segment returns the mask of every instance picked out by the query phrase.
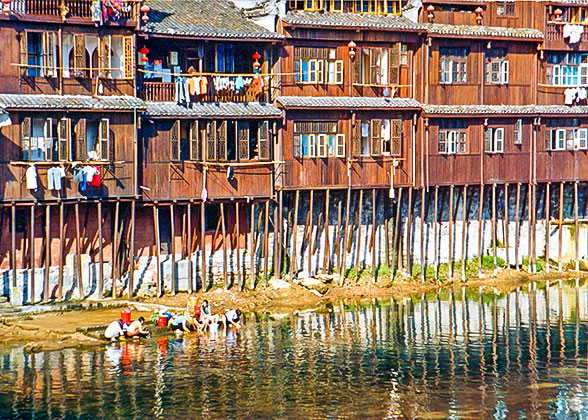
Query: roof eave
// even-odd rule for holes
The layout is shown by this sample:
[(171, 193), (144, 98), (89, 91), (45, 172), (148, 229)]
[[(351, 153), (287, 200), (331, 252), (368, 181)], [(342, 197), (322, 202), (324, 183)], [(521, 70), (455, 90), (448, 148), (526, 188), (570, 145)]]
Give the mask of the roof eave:
[(198, 40), (214, 41), (247, 42), (265, 42), (270, 43), (283, 42), (286, 38), (282, 35), (271, 38), (267, 37), (227, 37), (198, 35), (178, 34), (174, 34), (155, 32), (143, 31), (139, 34), (144, 37), (169, 38), (177, 39)]

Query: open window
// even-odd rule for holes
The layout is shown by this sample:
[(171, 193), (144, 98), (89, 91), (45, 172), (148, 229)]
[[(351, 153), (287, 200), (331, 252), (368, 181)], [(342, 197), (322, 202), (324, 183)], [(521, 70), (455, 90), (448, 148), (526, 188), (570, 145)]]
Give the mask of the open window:
[(57, 121), (53, 118), (35, 118), (25, 117), (21, 123), (21, 143), (22, 159), (25, 161), (53, 161), (58, 159), (56, 145), (53, 134), (57, 132)]
[(486, 128), (484, 132), (484, 151), (488, 153), (504, 153), (504, 134), (505, 130), (502, 126), (498, 128)]
[(306, 122), (298, 121), (294, 123), (294, 156), (299, 158), (302, 157), (317, 158), (340, 157), (345, 157), (345, 135), (338, 132), (338, 126), (336, 121), (312, 122)]
[(57, 48), (58, 43), (56, 32), (41, 32), (23, 31), (20, 35), (20, 59), (22, 67), (22, 75), (30, 77), (58, 77)]

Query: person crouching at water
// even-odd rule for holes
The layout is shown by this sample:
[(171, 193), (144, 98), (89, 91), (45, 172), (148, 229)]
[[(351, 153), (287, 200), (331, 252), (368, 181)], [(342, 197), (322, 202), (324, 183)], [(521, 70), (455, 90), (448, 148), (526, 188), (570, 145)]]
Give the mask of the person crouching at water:
[(186, 317), (185, 315), (173, 315), (169, 322), (170, 329), (177, 334), (181, 334), (180, 335), (184, 332), (190, 332), (191, 330)]
[(226, 325), (239, 329), (241, 328), (240, 318), (242, 313), (239, 309), (235, 310), (231, 310), (227, 311), (225, 316), (224, 317), (226, 321)]
[(116, 341), (120, 338), (124, 338), (125, 332), (125, 328), (126, 324), (124, 324), (120, 318), (116, 321), (112, 321), (106, 329), (104, 334), (106, 338), (112, 341)]
[(208, 325), (210, 320), (211, 314), (211, 308), (207, 300), (204, 300), (201, 306), (201, 310), (200, 321), (203, 326), (204, 326)]
[(127, 337), (146, 337), (150, 334), (148, 330), (146, 330), (143, 326), (145, 320), (143, 317), (139, 317), (137, 320), (131, 323), (126, 332)]

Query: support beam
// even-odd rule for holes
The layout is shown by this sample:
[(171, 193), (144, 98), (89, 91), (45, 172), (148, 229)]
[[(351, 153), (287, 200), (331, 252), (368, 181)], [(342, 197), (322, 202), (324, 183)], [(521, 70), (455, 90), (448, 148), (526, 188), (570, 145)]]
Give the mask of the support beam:
[(325, 234), (324, 251), (323, 272), (330, 274), (331, 269), (331, 248), (330, 239), (329, 218), (330, 194), (330, 190), (327, 189), (325, 195), (325, 213), (324, 230)]
[(483, 248), (483, 219), (484, 197), (484, 185), (482, 184), (480, 185), (479, 208), (479, 216), (478, 223), (479, 221), (478, 232), (478, 274), (480, 278), (482, 275), (482, 270), (483, 254), (482, 256)]
[(98, 292), (99, 299), (103, 299), (104, 289), (104, 271), (103, 238), (103, 228), (102, 205), (102, 199), (99, 199), (98, 204), (98, 220), (99, 240), (98, 244), (99, 254), (99, 269), (100, 273), (99, 277)]
[(221, 221), (220, 219), (222, 235), (223, 259), (223, 282), (225, 290), (228, 290), (229, 286), (228, 282), (227, 269), (227, 257), (226, 238), (227, 240), (226, 232), (225, 219), (224, 204), (222, 201), (220, 204), (220, 211)]
[(205, 202), (201, 202), (200, 223), (200, 243), (201, 265), (201, 279), (202, 283), (201, 288), (204, 289), (207, 283), (207, 277), (206, 250), (206, 206)]
[(79, 199), (75, 204), (75, 211), (76, 233), (76, 247), (77, 265), (76, 269), (77, 279), (77, 283), (79, 294), (81, 300), (84, 296), (82, 277), (81, 270), (81, 241), (80, 228), (79, 205)]
[(392, 276), (395, 275), (399, 267), (398, 262), (402, 257), (402, 253), (399, 248), (401, 231), (401, 221), (402, 217), (401, 213), (402, 209), (402, 188), (398, 188), (398, 196), (396, 204), (395, 225), (394, 229), (393, 244), (393, 265)]
[(516, 204), (515, 211), (516, 215), (515, 224), (515, 267), (518, 271), (519, 267), (519, 256), (520, 234), (520, 197), (521, 183), (517, 183), (516, 198)]
[(453, 279), (453, 274), (454, 269), (453, 264), (454, 260), (453, 259), (453, 250), (454, 242), (453, 244), (454, 224), (454, 216), (453, 212), (454, 204), (454, 185), (451, 184), (449, 194), (450, 194), (449, 201), (449, 279), (452, 283)]
[(564, 187), (564, 182), (560, 182), (559, 206), (558, 229), (558, 270), (561, 271), (562, 269), (562, 254), (563, 250), (562, 246), (563, 236), (563, 209)]
[(236, 243), (235, 247), (236, 251), (237, 276), (237, 280), (239, 284), (240, 291), (244, 290), (244, 277), (242, 272), (241, 261), (240, 235), (240, 206), (238, 200), (235, 204), (236, 231)]
[(273, 219), (273, 224), (274, 228), (273, 231), (274, 235), (273, 248), (273, 277), (277, 279), (280, 277), (280, 271), (279, 263), (280, 259), (281, 239), (282, 213), (282, 206), (281, 195), (282, 191), (281, 190), (279, 195), (278, 193), (278, 203), (274, 206)]
[[(426, 281), (426, 265), (427, 259), (425, 254), (426, 252), (425, 234), (426, 224), (426, 191), (424, 187), (421, 190), (421, 227), (420, 231), (421, 253), (421, 281), (424, 282)], [(388, 231), (386, 223), (386, 232)]]
[(548, 182), (546, 185), (545, 194), (545, 256), (546, 272), (549, 273), (550, 271), (550, 258), (549, 254), (550, 238), (550, 229), (551, 207), (551, 196), (550, 189), (551, 183)]
[(59, 208), (60, 231), (59, 248), (59, 264), (58, 287), (58, 298), (61, 299), (63, 298), (63, 283), (64, 269), (63, 265), (64, 253), (64, 236), (65, 224), (64, 209), (64, 205), (63, 201), (60, 201)]
[(503, 217), (504, 229), (504, 234), (506, 254), (506, 267), (510, 269), (510, 252), (509, 229), (509, 185), (507, 182), (504, 186), (504, 199), (503, 197), (504, 205), (504, 213)]
[(163, 295), (163, 291), (161, 275), (160, 270), (160, 245), (159, 222), (159, 214), (158, 203), (154, 201), (153, 208), (154, 231), (156, 262), (156, 274), (157, 296), (160, 297)]
[(377, 259), (376, 232), (377, 227), (376, 220), (376, 191), (374, 188), (372, 191), (372, 232), (371, 243), (372, 251), (371, 249), (372, 255), (372, 271), (373, 283), (375, 284), (377, 280), (377, 272), (378, 268)]
[(493, 267), (495, 275), (497, 271), (497, 254), (496, 256), (497, 248), (497, 231), (496, 208), (496, 183), (492, 183), (492, 235), (493, 257)]
[(467, 206), (467, 185), (463, 185), (462, 220), (462, 239), (461, 237), (462, 245), (462, 266), (461, 275), (462, 281), (466, 282), (467, 258), (467, 233), (468, 229), (469, 209)]
[(120, 202), (121, 201), (117, 200), (115, 206), (114, 226), (114, 230), (112, 233), (112, 241), (113, 245), (112, 250), (112, 264), (113, 268), (112, 287), (112, 294), (113, 298), (117, 298), (118, 296), (116, 284), (120, 277), (119, 272), (119, 260), (119, 238), (118, 233), (119, 229), (120, 207)]
[(533, 188), (532, 184), (528, 184), (528, 207), (527, 212), (528, 216), (528, 272), (531, 273), (533, 272), (533, 238), (534, 240), (533, 230), (534, 226), (533, 221), (533, 210), (535, 199), (534, 200)]
[[(30, 301), (35, 304), (35, 246), (34, 242), (35, 236), (35, 209), (36, 203), (31, 205), (30, 212), (30, 245), (29, 249), (30, 253), (30, 270), (31, 273), (30, 278)], [(81, 297), (83, 297), (83, 293), (81, 293)]]
[(356, 245), (355, 264), (354, 262), (356, 273), (356, 278), (359, 278), (360, 272), (360, 250), (362, 239), (361, 233), (362, 227), (362, 221), (363, 215), (362, 217), (363, 201), (363, 189), (359, 190), (358, 212), (359, 216), (358, 217), (358, 226), (356, 234)]
[(575, 233), (574, 237), (575, 245), (575, 250), (574, 254), (575, 260), (575, 270), (578, 271), (579, 269), (579, 236), (578, 213), (578, 209), (579, 205), (578, 200), (578, 181), (575, 181), (574, 186), (574, 221)]
[(269, 261), (269, 226), (269, 198), (265, 203), (264, 225), (263, 248), (264, 254), (263, 252), (264, 260), (264, 282), (267, 287), (268, 284), (268, 277), (269, 271), (268, 273)]
[(13, 287), (17, 287), (17, 270), (16, 247), (16, 207), (15, 203), (12, 203), (11, 208), (11, 264), (11, 268), (13, 276)]
[(310, 189), (310, 194), (309, 213), (308, 213), (306, 230), (308, 231), (308, 238), (306, 241), (308, 244), (307, 248), (308, 250), (308, 276), (312, 278), (312, 270), (313, 266), (312, 262), (313, 250), (313, 243), (312, 239), (313, 235), (313, 225), (314, 213), (313, 215), (314, 207), (314, 189)]
[(255, 204), (256, 203), (252, 202), (250, 208), (250, 285), (252, 290), (255, 289), (256, 283), (255, 255), (256, 251), (255, 230)]
[(45, 244), (45, 270), (44, 277), (43, 296), (43, 300), (47, 301), (51, 298), (50, 293), (49, 275), (51, 263), (51, 230), (50, 226), (51, 220), (51, 207), (48, 203), (46, 206), (45, 219), (45, 235), (46, 239)]
[(170, 203), (170, 224), (171, 230), (170, 228), (171, 238), (171, 291), (172, 295), (176, 295), (177, 291), (176, 278), (176, 261), (175, 232), (175, 207), (174, 203)]
[(186, 212), (187, 235), (188, 271), (188, 291), (190, 294), (194, 292), (193, 277), (193, 259), (194, 247), (193, 242), (192, 215), (192, 205), (190, 201), (187, 205)]
[(407, 273), (410, 278), (412, 275), (413, 258), (412, 253), (412, 239), (413, 217), (413, 186), (408, 187), (408, 205), (407, 212), (408, 210), (406, 243), (407, 257)]
[(131, 235), (130, 244), (129, 267), (129, 280), (127, 294), (130, 299), (134, 296), (134, 282), (135, 260), (135, 223), (136, 201), (134, 198), (131, 202)]
[(340, 286), (344, 285), (345, 278), (347, 249), (347, 245), (348, 229), (349, 225), (348, 221), (350, 216), (350, 207), (351, 187), (348, 187), (347, 192), (346, 213), (344, 221), (344, 235), (343, 242), (341, 250), (340, 278)]
[(439, 187), (435, 185), (434, 200), (434, 273), (435, 271), (434, 277), (436, 282), (439, 282), (439, 242), (438, 244), (439, 239), (438, 212), (438, 193)]
[[(338, 201), (337, 221), (337, 225), (334, 237), (334, 255), (336, 259), (337, 263), (337, 267), (341, 267), (341, 236), (343, 211), (342, 206), (343, 208), (343, 204), (342, 199)], [(332, 264), (329, 268), (329, 272), (333, 271), (332, 270)]]

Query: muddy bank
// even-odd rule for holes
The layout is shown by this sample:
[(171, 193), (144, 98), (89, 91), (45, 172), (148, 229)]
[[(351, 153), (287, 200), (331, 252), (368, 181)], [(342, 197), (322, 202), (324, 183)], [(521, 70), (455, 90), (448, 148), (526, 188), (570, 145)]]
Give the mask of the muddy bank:
[[(444, 288), (452, 288), (457, 292), (464, 286), (475, 288), (481, 287), (489, 293), (495, 289), (500, 293), (508, 293), (533, 281), (542, 282), (582, 277), (581, 273), (568, 273), (532, 274), (511, 270), (501, 270), (497, 274), (487, 273), (485, 278), (468, 280), (465, 284), (459, 281), (449, 284), (437, 284), (431, 281), (425, 283), (412, 279), (380, 279), (377, 284), (372, 284), (369, 278), (347, 279), (344, 286), (338, 286), (338, 278), (304, 279), (299, 282), (291, 283), (282, 280), (270, 281), (268, 286), (262, 283), (254, 290), (247, 289), (240, 291), (236, 288), (229, 290), (218, 288), (204, 293), (200, 292), (195, 294), (202, 300), (207, 299), (212, 307), (213, 313), (223, 312), (230, 308), (239, 308), (245, 313), (257, 312), (270, 313), (290, 313), (299, 310), (316, 309), (334, 302), (378, 298), (398, 298), (432, 292)], [(80, 332), (81, 327), (103, 326), (120, 317), (120, 308), (112, 307), (108, 309), (80, 310), (55, 312), (0, 318), (0, 346), (25, 345), (25, 350), (30, 351), (52, 350), (75, 346), (100, 345), (106, 342)], [(181, 293), (175, 296), (167, 295), (160, 298), (150, 297), (131, 301), (108, 301), (111, 306), (124, 306), (129, 303), (134, 306), (133, 319), (143, 316), (147, 319), (163, 307), (178, 311), (185, 307), (188, 293)]]

